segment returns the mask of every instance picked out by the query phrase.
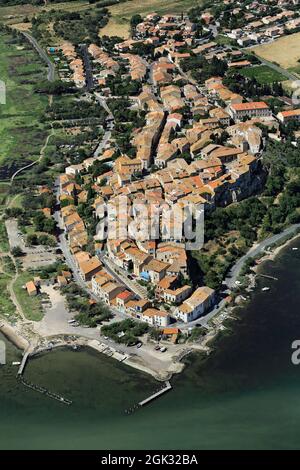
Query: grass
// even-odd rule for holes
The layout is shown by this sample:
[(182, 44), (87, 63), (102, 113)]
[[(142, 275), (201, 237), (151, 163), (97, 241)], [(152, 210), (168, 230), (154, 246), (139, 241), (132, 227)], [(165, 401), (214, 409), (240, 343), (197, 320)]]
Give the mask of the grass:
[(29, 19), (43, 11), (57, 10), (72, 11), (77, 11), (89, 8), (92, 6), (86, 1), (78, 0), (76, 1), (65, 2), (54, 4), (56, 3), (50, 3), (47, 5), (44, 4), (40, 5), (31, 5), (31, 4), (1, 7), (1, 20), (7, 24), (14, 25), (22, 23), (25, 17)]
[(7, 287), (8, 284), (11, 280), (10, 276), (4, 273), (0, 273), (0, 315), (4, 317), (9, 319), (13, 319), (15, 318), (16, 310), (14, 305), (10, 297)]
[(0, 224), (0, 250), (3, 254), (3, 252), (8, 252), (9, 250), (9, 246), (7, 233), (5, 225), (3, 221), (1, 221)]
[(300, 58), (300, 50), (299, 46), (300, 38), (300, 32), (282, 37), (276, 40), (269, 44), (259, 46), (252, 49), (257, 55), (269, 61), (278, 63), (281, 66), (286, 69), (290, 69), (292, 71), (296, 71), (300, 72), (300, 66), (298, 61)]
[(25, 197), (21, 194), (17, 194), (17, 195), (11, 197), (11, 203), (9, 205), (10, 208), (23, 208), (23, 197)]
[(203, 3), (202, 0), (170, 0), (166, 2), (165, 0), (145, 0), (141, 2), (140, 0), (132, 0), (127, 2), (114, 5), (109, 8), (112, 16), (108, 24), (100, 32), (101, 36), (104, 35), (112, 36), (117, 35), (125, 38), (129, 36), (130, 24), (130, 18), (135, 14), (139, 14), (143, 16), (147, 15), (148, 13), (155, 12), (159, 14), (176, 13), (178, 14), (183, 12), (185, 13), (190, 8), (195, 7)]
[(29, 46), (21, 47), (16, 43), (10, 35), (1, 33), (0, 36), (0, 76), (6, 85), (6, 104), (0, 105), (0, 178), (4, 179), (11, 175), (17, 168), (37, 158), (41, 147), (44, 143), (47, 134), (40, 122), (40, 118), (44, 111), (47, 104), (47, 97), (34, 94), (33, 89), (34, 83), (46, 76), (46, 69), (34, 51), (29, 48)]
[(43, 314), (40, 300), (38, 296), (32, 297), (29, 296), (26, 289), (23, 289), (23, 286), (29, 281), (33, 279), (33, 275), (30, 273), (25, 271), (20, 274), (16, 280), (13, 287), (16, 297), (22, 308), (25, 316), (29, 320), (35, 321), (39, 321), (43, 318)]
[(9, 256), (5, 256), (1, 258), (2, 270), (7, 274), (11, 276), (15, 275), (16, 272), (15, 267), (15, 266), (11, 257)]
[(244, 68), (240, 70), (240, 73), (246, 77), (250, 78), (254, 78), (261, 84), (269, 84), (271, 83), (285, 81), (286, 79), (287, 78), (280, 73), (272, 69), (266, 65), (258, 65), (260, 66), (255, 66)]

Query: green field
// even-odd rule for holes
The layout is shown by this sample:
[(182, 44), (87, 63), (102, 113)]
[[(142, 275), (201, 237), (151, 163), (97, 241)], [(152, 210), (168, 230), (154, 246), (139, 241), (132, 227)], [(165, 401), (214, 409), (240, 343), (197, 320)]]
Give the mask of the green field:
[(17, 299), (21, 306), (25, 315), (28, 320), (39, 321), (43, 318), (43, 314), (40, 299), (38, 296), (32, 297), (29, 296), (26, 289), (23, 289), (23, 286), (29, 281), (33, 280), (33, 274), (26, 272), (22, 272), (18, 277), (15, 282), (13, 288), (16, 295)]
[(280, 73), (272, 69), (266, 65), (261, 65), (257, 66), (254, 66), (245, 68), (240, 70), (240, 73), (246, 77), (250, 78), (254, 78), (261, 84), (269, 84), (271, 83), (285, 81), (286, 77)]
[(10, 176), (20, 166), (38, 158), (40, 150), (45, 141), (47, 133), (39, 122), (47, 104), (47, 97), (39, 95), (33, 93), (33, 87), (35, 83), (46, 76), (45, 68), (37, 55), (28, 45), (20, 46), (12, 36), (0, 32), (0, 79), (6, 83), (6, 104), (0, 105), (0, 178), (4, 179)]
[(0, 275), (0, 316), (2, 316), (7, 319), (13, 320), (15, 317), (16, 312), (15, 307), (11, 299), (8, 291), (7, 288), (8, 283), (12, 280), (10, 276), (6, 274), (1, 272)]

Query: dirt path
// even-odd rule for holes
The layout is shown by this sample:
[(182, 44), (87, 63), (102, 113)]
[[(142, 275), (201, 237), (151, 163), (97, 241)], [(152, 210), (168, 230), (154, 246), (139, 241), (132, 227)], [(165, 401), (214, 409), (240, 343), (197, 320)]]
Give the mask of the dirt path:
[(50, 139), (54, 134), (54, 129), (52, 128), (50, 133), (47, 137), (45, 143), (41, 149), (40, 154), (38, 159), (23, 167), (17, 170), (12, 176), (10, 181), (12, 183), (15, 177), (25, 170), (32, 167), (33, 166), (41, 161), (42, 158), (44, 157), (45, 151), (48, 145)]

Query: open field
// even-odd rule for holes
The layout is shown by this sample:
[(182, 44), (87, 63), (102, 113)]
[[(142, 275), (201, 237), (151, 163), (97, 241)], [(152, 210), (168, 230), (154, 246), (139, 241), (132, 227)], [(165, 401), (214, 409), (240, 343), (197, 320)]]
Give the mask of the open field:
[(244, 68), (239, 72), (246, 77), (250, 78), (254, 78), (261, 84), (267, 84), (277, 82), (285, 81), (286, 77), (266, 65), (262, 65), (258, 66), (255, 66)]
[(100, 36), (105, 35), (112, 36), (117, 35), (121, 37), (127, 38), (129, 34), (129, 26), (130, 18), (135, 14), (140, 14), (142, 17), (151, 12), (155, 12), (159, 14), (186, 12), (189, 8), (195, 7), (203, 2), (200, 0), (142, 0), (144, 1), (136, 0), (132, 0), (128, 2), (115, 5), (109, 7), (112, 16), (108, 24), (100, 31)]
[(45, 77), (46, 71), (38, 56), (28, 45), (20, 46), (12, 36), (1, 33), (0, 38), (0, 76), (6, 87), (6, 103), (0, 106), (0, 178), (4, 179), (10, 176), (19, 167), (37, 158), (41, 148), (45, 141), (47, 133), (39, 122), (47, 103), (47, 97), (39, 95), (33, 93), (34, 84)]
[(13, 320), (15, 317), (16, 312), (15, 307), (10, 297), (9, 292), (7, 288), (8, 285), (11, 281), (11, 277), (5, 273), (1, 272), (0, 275), (0, 316), (2, 316), (7, 319)]
[(31, 297), (29, 296), (26, 289), (23, 289), (23, 286), (29, 281), (33, 279), (33, 275), (27, 272), (22, 272), (18, 277), (14, 283), (13, 288), (18, 301), (22, 308), (25, 315), (28, 320), (39, 321), (43, 318), (43, 313), (39, 296)]
[(1, 15), (0, 20), (7, 24), (12, 25), (23, 23), (23, 20), (26, 16), (29, 20), (35, 15), (43, 11), (57, 10), (72, 11), (77, 11), (86, 9), (91, 7), (88, 1), (80, 0), (79, 1), (65, 2), (54, 4), (56, 3), (50, 3), (47, 5), (30, 5), (30, 4), (2, 7), (0, 7)]
[[(160, 14), (171, 13), (178, 13), (185, 12), (190, 8), (194, 7), (202, 3), (203, 0), (145, 0), (142, 2), (138, 0), (129, 0), (126, 2), (108, 7), (112, 15), (108, 25), (103, 28), (100, 33), (102, 35), (118, 35), (125, 38), (129, 36), (129, 22), (131, 17), (135, 14), (141, 14), (142, 16), (154, 11)], [(50, 3), (47, 5), (25, 5), (2, 7), (0, 8), (1, 14), (0, 22), (1, 21), (20, 30), (26, 30), (31, 23), (23, 23), (26, 17), (30, 20), (35, 15), (43, 11), (57, 10), (68, 11), (80, 11), (93, 8), (93, 5), (84, 0), (58, 3)]]
[(278, 63), (282, 67), (298, 73), (300, 74), (300, 63), (297, 61), (300, 60), (300, 32), (293, 34), (280, 38), (269, 44), (259, 46), (251, 49), (258, 55), (269, 61)]

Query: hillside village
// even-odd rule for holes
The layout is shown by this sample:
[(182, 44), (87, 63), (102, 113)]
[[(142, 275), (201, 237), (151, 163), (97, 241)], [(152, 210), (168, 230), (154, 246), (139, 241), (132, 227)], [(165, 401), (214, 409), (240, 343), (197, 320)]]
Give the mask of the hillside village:
[[(57, 192), (60, 209), (60, 220), (75, 267), (80, 277), (95, 297), (115, 311), (121, 312), (155, 327), (166, 327), (172, 323), (178, 325), (195, 321), (219, 302), (218, 292), (206, 285), (193, 285), (189, 275), (190, 252), (186, 251), (184, 234), (165, 233), (160, 220), (158, 237), (135, 241), (127, 235), (117, 238), (98, 239), (95, 230), (97, 221), (104, 216), (108, 205), (118, 206), (120, 198), (125, 196), (129, 205), (127, 214), (118, 214), (113, 227), (120, 228), (123, 216), (139, 224), (143, 224), (143, 217), (134, 209), (138, 204), (160, 206), (160, 217), (167, 208), (187, 204), (202, 205), (206, 214), (248, 197), (262, 190), (265, 178), (261, 163), (261, 156), (267, 139), (281, 140), (280, 124), (300, 119), (300, 110), (289, 107), (276, 115), (266, 101), (253, 100), (231, 90), (224, 79), (228, 71), (251, 65), (251, 58), (246, 60), (242, 51), (229, 45), (222, 45), (199, 34), (199, 23), (194, 23), (186, 15), (159, 15), (152, 13), (134, 24), (132, 38), (124, 41), (117, 40), (108, 50), (92, 43), (87, 48), (93, 79), (90, 91), (94, 90), (105, 104), (110, 124), (109, 138), (101, 154), (67, 166), (58, 179)], [(228, 31), (223, 26), (222, 33), (242, 44), (238, 31), (263, 31), (262, 37), (269, 36), (270, 28), (280, 24), (286, 28), (298, 25), (299, 13), (293, 7), (295, 2), (280, 2), (281, 13), (274, 16), (265, 15), (271, 5), (248, 3), (243, 16), (239, 7), (232, 9), (230, 15), (248, 26)], [(84, 61), (71, 43), (64, 43), (60, 47), (49, 47), (49, 54), (57, 57), (57, 61), (66, 60), (72, 74), (60, 76), (62, 80), (72, 80), (79, 89), (87, 85)], [(118, 101), (125, 112), (132, 109), (143, 118), (144, 125), (137, 128), (129, 121), (128, 153), (120, 145), (113, 129), (123, 120), (119, 116)], [(184, 66), (193, 57), (204, 59), (216, 72), (199, 84)], [(217, 19), (208, 11), (201, 15), (201, 28), (222, 23), (222, 15)], [(115, 87), (120, 82), (135, 84), (133, 94), (115, 95)], [(86, 223), (83, 207), (88, 205), (92, 208), (95, 223), (92, 227)], [(95, 178), (94, 168), (102, 169)]]
[[(188, 13), (159, 15), (155, 12), (131, 18), (131, 38), (107, 37), (79, 44), (66, 40), (47, 45), (47, 53), (55, 67), (58, 79), (52, 87), (54, 97), (46, 118), (68, 121), (68, 134), (78, 137), (81, 129), (96, 130), (89, 145), (97, 144), (93, 152), (77, 151), (75, 145), (65, 145), (58, 164), (51, 162), (56, 170), (54, 185), (38, 185), (35, 196), (39, 206), (34, 222), (40, 233), (49, 233), (48, 240), (58, 248), (60, 264), (55, 281), (74, 317), (68, 324), (77, 327), (99, 327), (114, 340), (135, 344), (143, 333), (126, 336), (122, 329), (116, 334), (118, 321), (128, 321), (147, 326), (152, 335), (160, 334), (175, 341), (182, 332), (187, 337), (200, 326), (208, 327), (207, 322), (232, 301), (231, 292), (238, 287), (238, 274), (227, 284), (230, 266), (253, 244), (253, 227), (244, 227), (244, 237), (249, 237), (248, 243), (239, 248), (240, 233), (233, 226), (227, 231), (234, 242), (227, 245), (222, 238), (220, 251), (225, 261), (216, 276), (207, 276), (199, 262), (202, 245), (191, 249), (187, 224), (204, 223), (221, 209), (235, 207), (263, 192), (269, 175), (262, 159), (270, 144), (288, 144), (298, 149), (300, 133), (300, 110), (291, 98), (291, 90), (284, 84), (293, 74), (267, 66), (254, 53), (243, 47), (264, 42), (298, 30), (300, 16), (297, 1), (234, 2), (227, 0), (222, 7), (214, 1), (192, 9)], [(29, 297), (40, 297), (44, 282), (37, 276), (25, 284)], [(273, 80), (263, 84), (251, 74), (265, 66)], [(60, 93), (69, 99), (66, 117), (61, 111)], [(266, 215), (258, 201), (252, 214)], [(205, 232), (202, 241), (216, 249)], [(210, 267), (216, 258), (211, 257), (206, 264)], [(71, 103), (77, 108), (73, 120)], [(192, 219), (185, 210), (192, 207)], [(43, 83), (38, 92), (48, 87)], [(196, 219), (201, 212), (205, 219)]]

